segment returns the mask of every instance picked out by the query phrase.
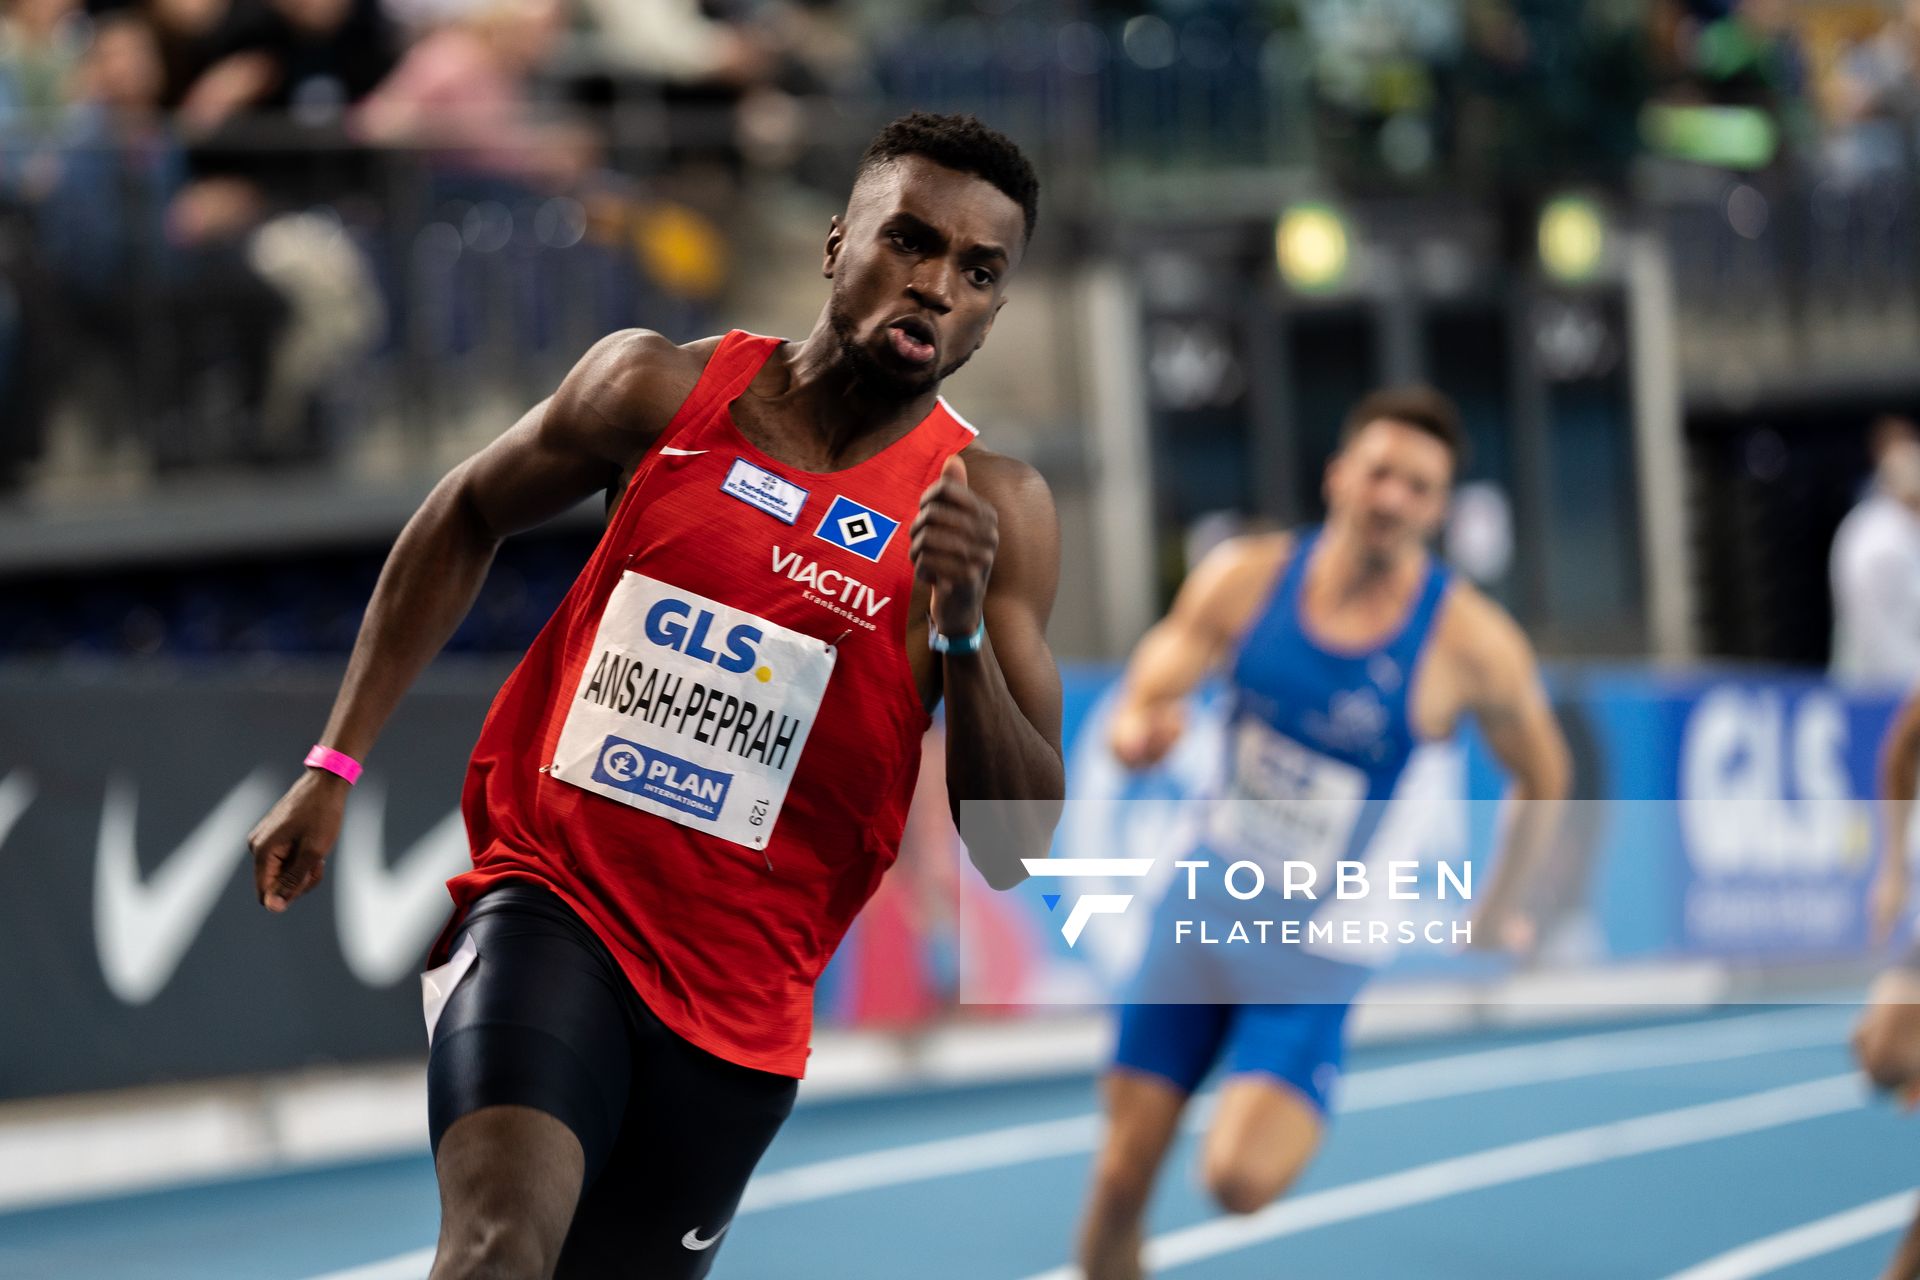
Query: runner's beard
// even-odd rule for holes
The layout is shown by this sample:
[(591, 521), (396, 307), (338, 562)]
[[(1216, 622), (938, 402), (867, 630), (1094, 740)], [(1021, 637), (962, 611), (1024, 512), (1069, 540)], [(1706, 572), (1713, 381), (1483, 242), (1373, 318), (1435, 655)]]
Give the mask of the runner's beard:
[(829, 322), (839, 345), (841, 361), (851, 372), (857, 385), (882, 397), (906, 401), (937, 389), (941, 382), (964, 366), (971, 357), (971, 350), (943, 367), (919, 374), (904, 371), (884, 365), (858, 340), (856, 323), (837, 296), (829, 302)]

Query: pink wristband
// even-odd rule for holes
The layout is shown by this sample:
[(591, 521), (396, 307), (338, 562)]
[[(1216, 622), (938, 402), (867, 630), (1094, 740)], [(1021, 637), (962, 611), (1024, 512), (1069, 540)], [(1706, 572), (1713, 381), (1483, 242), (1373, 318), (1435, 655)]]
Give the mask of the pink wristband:
[(357, 782), (362, 772), (362, 765), (347, 755), (323, 745), (315, 745), (305, 757), (304, 764), (336, 774), (351, 784)]

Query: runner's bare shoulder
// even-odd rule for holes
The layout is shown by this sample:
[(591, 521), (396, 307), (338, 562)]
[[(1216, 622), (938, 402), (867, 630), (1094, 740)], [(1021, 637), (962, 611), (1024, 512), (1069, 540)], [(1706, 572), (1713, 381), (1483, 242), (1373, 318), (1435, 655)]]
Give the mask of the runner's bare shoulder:
[(577, 364), (556, 395), (556, 407), (584, 430), (609, 430), (623, 437), (629, 453), (637, 453), (664, 430), (696, 384), (721, 339), (715, 336), (680, 345), (653, 331), (638, 328), (619, 331), (602, 338)]
[(1200, 593), (1208, 597), (1234, 601), (1236, 606), (1258, 604), (1268, 593), (1291, 558), (1296, 543), (1292, 531), (1260, 531), (1238, 534), (1224, 539), (1213, 547), (1194, 568), (1191, 578)]
[(1185, 621), (1227, 642), (1236, 642), (1244, 636), (1292, 556), (1296, 538), (1288, 531), (1261, 532), (1239, 534), (1222, 540), (1195, 565), (1176, 598), (1175, 613)]
[(597, 452), (613, 461), (619, 470), (606, 490), (606, 507), (611, 515), (647, 450), (665, 430), (696, 385), (723, 338), (716, 335), (680, 345), (655, 332), (638, 328), (620, 331), (603, 338), (575, 367), (555, 397), (556, 408), (575, 429), (597, 438)]

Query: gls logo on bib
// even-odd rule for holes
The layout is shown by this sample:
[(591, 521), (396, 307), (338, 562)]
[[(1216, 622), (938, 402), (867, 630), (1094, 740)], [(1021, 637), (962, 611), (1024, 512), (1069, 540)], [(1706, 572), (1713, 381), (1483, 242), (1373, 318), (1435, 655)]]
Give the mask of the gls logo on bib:
[(697, 610), (685, 600), (666, 598), (656, 602), (646, 614), (644, 628), (647, 638), (654, 643), (702, 662), (708, 662), (729, 673), (743, 674), (753, 669), (757, 655), (756, 646), (764, 638), (760, 628), (744, 624), (734, 625), (723, 639), (724, 653), (705, 647), (716, 616), (710, 610)]
[(842, 495), (837, 495), (815, 532), (815, 536), (873, 562), (877, 563), (900, 523)]

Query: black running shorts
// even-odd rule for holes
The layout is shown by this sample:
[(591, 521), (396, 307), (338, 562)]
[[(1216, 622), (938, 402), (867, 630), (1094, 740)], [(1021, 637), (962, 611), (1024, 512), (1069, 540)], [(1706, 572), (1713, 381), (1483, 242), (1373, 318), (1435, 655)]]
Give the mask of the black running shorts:
[(435, 1153), (447, 1129), (465, 1115), (492, 1105), (523, 1105), (555, 1116), (578, 1137), (585, 1155), (585, 1186), (557, 1271), (558, 1280), (636, 1276), (669, 1280), (706, 1276), (756, 1163), (793, 1107), (795, 1079), (735, 1065), (692, 1045), (661, 1023), (633, 990), (604, 945), (566, 904), (544, 888), (522, 883), (495, 887), (473, 905), (451, 942), (455, 950), (471, 937), (478, 956), (449, 996), (433, 1031), (428, 1074), (430, 1130)]

